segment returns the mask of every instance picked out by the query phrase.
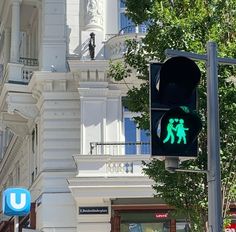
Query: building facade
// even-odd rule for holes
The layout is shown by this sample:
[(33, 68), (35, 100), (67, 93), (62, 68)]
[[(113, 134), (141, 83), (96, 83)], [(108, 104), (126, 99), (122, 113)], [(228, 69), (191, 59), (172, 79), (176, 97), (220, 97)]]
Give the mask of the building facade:
[(136, 128), (132, 114), (122, 107), (122, 97), (126, 95), (127, 85), (132, 86), (135, 80), (131, 78), (125, 83), (116, 83), (107, 74), (109, 60), (121, 59), (125, 49), (125, 39), (145, 36), (146, 29), (145, 25), (134, 25), (125, 15), (125, 1), (115, 0), (0, 0), (0, 116), (1, 120), (0, 147), (0, 192), (9, 187), (21, 186), (30, 190), (32, 199), (30, 214), (24, 217), (7, 217), (1, 213), (0, 224), (0, 232), (22, 231), (61, 232), (135, 232), (143, 231), (180, 232), (186, 231), (185, 222), (173, 220), (170, 213), (172, 208), (158, 199), (153, 199), (152, 181), (142, 173), (142, 161), (150, 161), (149, 140), (145, 132)]

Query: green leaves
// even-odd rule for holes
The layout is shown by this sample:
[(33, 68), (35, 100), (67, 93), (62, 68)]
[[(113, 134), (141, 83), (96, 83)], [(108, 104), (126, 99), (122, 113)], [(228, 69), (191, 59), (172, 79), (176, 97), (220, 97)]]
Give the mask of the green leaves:
[(132, 69), (128, 69), (126, 64), (124, 62), (120, 61), (115, 61), (117, 62), (110, 62), (109, 66), (109, 70), (108, 75), (113, 77), (116, 81), (120, 81), (124, 79), (125, 78), (129, 77), (132, 71), (130, 70)]
[(125, 1), (127, 8), (127, 14), (131, 19), (132, 17), (133, 22), (137, 24), (140, 24), (145, 21), (148, 20), (150, 12), (152, 6), (155, 1), (151, 0), (145, 0), (139, 1), (127, 0)]
[[(156, 197), (164, 199), (166, 203), (175, 206), (177, 214), (186, 219), (195, 223), (195, 230), (191, 231), (203, 231), (202, 228), (204, 228), (204, 223), (206, 220), (206, 214), (203, 212), (207, 210), (207, 200), (205, 192), (204, 193), (206, 186), (204, 180), (204, 174), (199, 174), (178, 172), (173, 174), (166, 172), (164, 166), (164, 162), (155, 159), (150, 163), (146, 164), (145, 173), (155, 181), (154, 189), (156, 190)], [(194, 168), (195, 166), (190, 161), (188, 165), (184, 164), (181, 168)], [(198, 204), (195, 204), (197, 200)]]
[[(131, 74), (130, 69), (137, 70), (137, 78), (144, 81), (141, 86), (136, 86), (128, 91), (124, 104), (132, 111), (137, 111), (142, 112), (141, 117), (136, 118), (140, 127), (147, 129), (149, 124), (148, 120), (148, 61), (153, 60), (163, 61), (166, 59), (165, 54), (165, 49), (170, 48), (202, 54), (206, 54), (206, 42), (213, 39), (218, 45), (218, 52), (220, 57), (236, 57), (236, 4), (235, 0), (229, 0), (225, 1), (219, 0), (210, 1), (192, 0), (173, 1), (167, 0), (126, 0), (127, 4), (127, 13), (137, 25), (143, 22), (149, 22), (149, 28), (146, 37), (141, 40), (136, 39), (127, 41), (127, 51), (124, 57), (124, 65), (112, 66), (111, 76), (114, 76), (116, 80), (121, 80)], [(168, 203), (176, 207), (177, 211), (185, 215), (192, 223), (191, 231), (205, 231), (205, 223), (207, 220), (207, 183), (206, 176), (202, 174), (179, 173), (171, 174), (165, 171), (163, 162), (154, 160), (147, 164), (144, 170), (146, 174), (156, 182), (154, 187), (157, 197), (161, 197)], [(235, 168), (236, 164), (236, 122), (235, 118), (236, 106), (236, 90), (235, 85), (229, 79), (235, 81), (236, 67), (230, 66), (219, 66), (219, 90), (221, 153), (222, 189), (223, 197), (224, 213), (223, 217), (226, 218), (230, 201), (236, 200), (236, 172)], [(196, 160), (186, 161), (181, 164), (181, 168), (207, 170), (207, 120), (206, 99), (207, 95), (206, 90), (206, 68), (204, 62), (199, 62), (202, 74), (201, 84), (198, 89), (198, 99), (199, 111), (203, 124), (203, 129), (199, 136), (199, 155)]]

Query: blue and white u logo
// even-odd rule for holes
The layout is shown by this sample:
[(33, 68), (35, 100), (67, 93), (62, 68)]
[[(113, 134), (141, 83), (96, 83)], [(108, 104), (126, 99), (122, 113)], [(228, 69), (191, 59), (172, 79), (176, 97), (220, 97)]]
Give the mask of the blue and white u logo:
[(21, 188), (7, 188), (3, 193), (2, 203), (3, 207), (3, 214), (10, 216), (20, 216), (27, 215), (30, 211), (31, 200), (30, 193), (28, 190)]

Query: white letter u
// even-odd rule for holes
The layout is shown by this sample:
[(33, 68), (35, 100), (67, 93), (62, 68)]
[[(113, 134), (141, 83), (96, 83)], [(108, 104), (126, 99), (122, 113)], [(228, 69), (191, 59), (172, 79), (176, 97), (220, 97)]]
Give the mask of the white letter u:
[(26, 204), (26, 195), (25, 193), (21, 193), (20, 199), (20, 203), (16, 203), (16, 193), (10, 193), (10, 201), (13, 208), (18, 209), (18, 210), (23, 208)]

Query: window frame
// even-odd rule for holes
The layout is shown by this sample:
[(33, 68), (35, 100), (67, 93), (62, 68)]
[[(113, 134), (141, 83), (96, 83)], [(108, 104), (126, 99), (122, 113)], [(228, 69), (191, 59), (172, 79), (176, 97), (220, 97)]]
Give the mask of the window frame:
[[(132, 112), (128, 110), (128, 109), (123, 106), (122, 122), (123, 126), (123, 132), (125, 144), (126, 142), (128, 143), (133, 141), (126, 141), (126, 126), (125, 119), (130, 119), (136, 124), (135, 121), (134, 117), (142, 116), (140, 112)], [(136, 138), (134, 143), (140, 143), (144, 142), (145, 143), (147, 141), (142, 141), (142, 132), (146, 132), (144, 130), (137, 127), (137, 125), (136, 125), (136, 129), (135, 138)], [(150, 146), (147, 150), (147, 152), (142, 152), (142, 147), (141, 143), (140, 145), (137, 144), (135, 148), (135, 150), (134, 154), (138, 155), (145, 154), (150, 154)], [(130, 154), (132, 153), (126, 152), (127, 147), (126, 146), (128, 145), (125, 145), (125, 155), (132, 155)], [(149, 144), (150, 142), (150, 135), (149, 137)]]
[(38, 125), (36, 124), (32, 130), (30, 138), (30, 169), (31, 183), (33, 183), (38, 175), (38, 164), (39, 166), (38, 153), (39, 153), (38, 150), (39, 149), (38, 142)]

